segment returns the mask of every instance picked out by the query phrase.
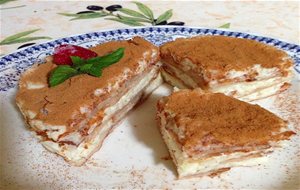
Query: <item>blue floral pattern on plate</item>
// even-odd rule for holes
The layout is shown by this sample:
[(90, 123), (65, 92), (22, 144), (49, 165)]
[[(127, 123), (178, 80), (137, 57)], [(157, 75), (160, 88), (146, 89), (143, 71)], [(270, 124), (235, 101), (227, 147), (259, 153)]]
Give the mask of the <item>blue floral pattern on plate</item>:
[(62, 44), (76, 44), (81, 46), (88, 47), (110, 41), (115, 40), (122, 40), (129, 39), (135, 36), (140, 36), (150, 41), (158, 46), (175, 39), (179, 37), (190, 37), (198, 35), (222, 35), (241, 38), (251, 39), (270, 45), (274, 46), (287, 52), (295, 61), (295, 69), (300, 75), (300, 46), (275, 39), (241, 32), (237, 32), (219, 29), (194, 28), (192, 27), (140, 27), (142, 28), (119, 29), (95, 32), (73, 36), (59, 39), (45, 43), (35, 45), (11, 54), (1, 57), (0, 62), (0, 92), (3, 92), (15, 87), (22, 72), (33, 64), (43, 62), (45, 57), (52, 54), (55, 46)]

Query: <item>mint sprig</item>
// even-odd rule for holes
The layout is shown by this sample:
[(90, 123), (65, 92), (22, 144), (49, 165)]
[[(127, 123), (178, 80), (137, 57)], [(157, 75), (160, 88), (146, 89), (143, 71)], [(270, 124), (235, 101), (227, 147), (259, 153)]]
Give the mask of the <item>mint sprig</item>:
[(119, 61), (124, 55), (124, 49), (126, 48), (118, 48), (117, 50), (109, 54), (103, 56), (95, 57), (86, 60), (81, 58), (77, 56), (70, 56), (72, 61), (72, 65), (60, 65), (55, 68), (51, 73), (49, 79), (49, 83), (50, 87), (53, 87), (58, 85), (62, 83), (66, 80), (76, 75), (83, 74), (88, 74), (96, 77), (100, 77), (102, 74), (102, 70), (107, 67)]
[(78, 71), (70, 66), (68, 65), (63, 65), (55, 68), (51, 74), (49, 81), (50, 86), (52, 87), (57, 85), (63, 82), (69, 78), (78, 74)]

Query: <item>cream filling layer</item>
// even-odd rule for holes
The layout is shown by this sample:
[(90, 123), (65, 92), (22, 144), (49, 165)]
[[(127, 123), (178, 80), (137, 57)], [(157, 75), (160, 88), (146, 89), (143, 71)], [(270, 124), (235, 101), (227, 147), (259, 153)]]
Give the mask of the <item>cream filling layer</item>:
[[(254, 99), (257, 99), (275, 94), (278, 90), (278, 86), (281, 86), (283, 83), (292, 81), (291, 80), (291, 75), (287, 76), (289, 77), (276, 77), (263, 80), (247, 82), (238, 82), (234, 83), (234, 82), (216, 86), (212, 87), (210, 87), (210, 91), (213, 92), (219, 92), (223, 93), (227, 95), (232, 95), (237, 98), (245, 96), (252, 94), (252, 96), (247, 96)], [(268, 87), (268, 90), (260, 91), (260, 90), (264, 89)], [(255, 93), (259, 91), (261, 93)]]
[[(251, 155), (257, 153), (262, 153), (262, 151), (254, 151), (246, 153), (240, 152), (233, 153), (226, 155), (214, 156), (209, 158), (201, 159), (194, 159), (190, 158), (183, 152), (178, 144), (172, 137), (168, 131), (163, 127), (161, 127), (161, 132), (164, 140), (168, 148), (172, 158), (174, 162), (177, 167), (179, 178), (181, 178), (193, 175), (202, 174), (208, 173), (216, 170), (224, 168), (228, 168), (240, 166), (249, 166), (258, 165), (258, 164), (266, 161), (268, 159), (265, 157), (246, 158)], [(235, 159), (240, 159), (239, 161), (233, 160)], [(231, 161), (229, 160), (234, 159)]]
[(259, 64), (255, 64), (250, 68), (243, 71), (232, 70), (226, 73), (226, 78), (230, 79), (245, 80), (247, 75), (250, 73), (252, 73), (254, 72), (259, 74), (255, 77), (258, 80), (262, 80), (275, 77), (281, 75), (278, 68), (274, 67), (275, 68), (264, 68)]
[[(275, 70), (273, 69), (260, 69), (257, 67), (258, 71), (262, 73), (268, 74), (271, 78), (262, 79), (260, 75), (256, 77), (261, 80), (246, 82), (239, 82), (219, 83), (215, 82), (217, 81), (212, 81), (209, 83), (209, 87), (208, 91), (216, 93), (218, 92), (235, 97), (240, 99), (249, 101), (259, 99), (270, 96), (277, 93), (280, 89), (281, 86), (285, 83), (290, 83), (292, 76), (292, 72), (289, 73), (287, 77), (272, 77), (272, 72), (270, 72)], [(192, 87), (194, 88), (195, 84), (195, 81), (185, 74), (178, 74), (182, 71), (173, 66), (168, 66), (177, 76), (173, 76), (166, 71), (162, 70), (162, 74), (165, 80), (172, 85), (182, 89)], [(241, 71), (235, 74), (232, 70), (229, 75), (232, 77), (240, 76)]]
[(279, 93), (281, 90), (281, 88), (285, 81), (286, 82), (291, 82), (288, 80), (282, 80), (284, 81), (271, 86), (263, 88), (264, 89), (259, 89), (254, 92), (244, 96), (238, 97), (237, 98), (243, 101), (251, 101), (260, 99), (265, 98), (272, 95)]

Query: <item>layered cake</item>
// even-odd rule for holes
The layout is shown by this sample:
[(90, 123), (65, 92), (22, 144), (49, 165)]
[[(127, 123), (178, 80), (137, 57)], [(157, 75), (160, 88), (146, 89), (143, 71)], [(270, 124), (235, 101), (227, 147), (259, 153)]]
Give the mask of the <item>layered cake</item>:
[[(80, 58), (87, 58), (88, 53), (81, 50), (76, 53), (77, 50), (67, 45), (61, 47), (62, 51), (72, 55), (78, 55), (72, 58), (73, 62), (73, 66), (68, 65), (58, 65), (56, 62), (60, 64), (61, 60), (69, 61), (70, 57), (64, 55), (48, 57), (46, 63), (34, 65), (23, 74), (19, 82), (19, 89), (16, 97), (16, 101), (28, 125), (35, 133), (44, 147), (50, 151), (58, 154), (74, 165), (81, 165), (96, 151), (100, 148), (104, 140), (117, 124), (137, 103), (140, 99), (144, 98), (163, 82), (160, 76), (159, 49), (147, 41), (139, 37), (136, 37), (131, 40), (123, 41), (113, 41), (90, 48), (91, 55), (102, 56), (98, 65), (94, 68), (103, 69), (95, 72), (88, 65), (80, 63)], [(119, 60), (114, 58), (118, 55), (105, 56), (121, 47), (124, 51)], [(106, 64), (113, 59), (116, 63), (109, 66)], [(86, 72), (100, 76), (97, 77), (84, 73)], [(58, 83), (62, 79), (62, 75), (68, 77)], [(95, 57), (86, 62), (95, 61)], [(74, 75), (72, 72), (74, 68), (77, 69)], [(66, 71), (71, 75), (66, 75)], [(52, 78), (55, 73), (56, 78)], [(56, 68), (60, 66), (61, 70)]]
[(205, 93), (198, 88), (193, 90), (181, 90), (159, 100), (157, 107), (157, 118), (160, 131), (175, 165), (178, 172), (179, 178), (196, 176), (213, 175), (228, 170), (232, 167), (239, 166), (247, 166), (256, 165), (265, 159), (265, 155), (271, 152), (276, 148), (281, 146), (283, 141), (288, 139), (296, 133), (288, 129), (287, 122), (263, 108), (257, 105), (253, 105), (225, 95), (221, 93)]
[(160, 50), (163, 64), (163, 69), (162, 73), (165, 80), (169, 83), (180, 88), (200, 88), (205, 91), (212, 92), (219, 92), (247, 101), (259, 99), (273, 95), (285, 90), (289, 87), (292, 76), (292, 69), (293, 61), (284, 51), (253, 40), (223, 36), (199, 36), (190, 38), (180, 38), (162, 45)]

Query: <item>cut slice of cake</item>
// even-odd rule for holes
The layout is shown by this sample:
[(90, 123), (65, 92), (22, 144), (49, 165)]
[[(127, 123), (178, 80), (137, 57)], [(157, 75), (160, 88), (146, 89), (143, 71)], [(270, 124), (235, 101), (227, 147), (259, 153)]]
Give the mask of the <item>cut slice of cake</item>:
[(195, 176), (211, 175), (228, 170), (232, 167), (239, 166), (248, 166), (257, 164), (263, 159), (265, 155), (273, 151), (275, 147), (280, 147), (283, 140), (287, 140), (295, 133), (288, 129), (287, 122), (278, 117), (272, 113), (257, 105), (253, 105), (233, 98), (220, 93), (204, 93), (200, 90), (196, 89), (194, 90), (181, 90), (159, 100), (157, 107), (157, 118), (160, 131), (176, 167), (180, 178)]
[(292, 69), (293, 61), (285, 52), (276, 48), (253, 40), (223, 36), (197, 36), (199, 37), (175, 39), (175, 41), (167, 43), (161, 46), (161, 54), (163, 65), (163, 77), (169, 83), (180, 88), (200, 88), (206, 91), (213, 92), (220, 92), (243, 100), (250, 101), (270, 96), (278, 93), (288, 88), (292, 77)]
[[(66, 160), (75, 165), (81, 165), (96, 151), (100, 148), (105, 137), (112, 131), (114, 126), (134, 107), (140, 99), (145, 97), (163, 82), (160, 76), (159, 49), (149, 42), (137, 36), (131, 40), (125, 41), (113, 41), (95, 46), (90, 49), (98, 55), (101, 56), (112, 52), (119, 48), (125, 48), (124, 55), (118, 62), (103, 69), (101, 77), (96, 77), (86, 74), (82, 74), (76, 75), (53, 87), (49, 87), (48, 82), (50, 73), (58, 66), (53, 63), (53, 57), (48, 57), (47, 62), (43, 64), (36, 64), (25, 72), (22, 76), (19, 82), (19, 90), (17, 93), (16, 102), (24, 116), (25, 120), (29, 126), (36, 134), (40, 138), (41, 142), (47, 149), (64, 157)], [(66, 61), (68, 57), (63, 57)]]

